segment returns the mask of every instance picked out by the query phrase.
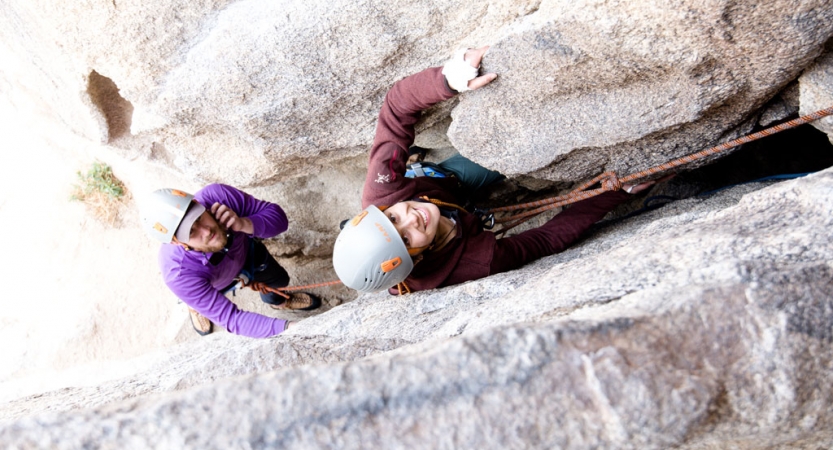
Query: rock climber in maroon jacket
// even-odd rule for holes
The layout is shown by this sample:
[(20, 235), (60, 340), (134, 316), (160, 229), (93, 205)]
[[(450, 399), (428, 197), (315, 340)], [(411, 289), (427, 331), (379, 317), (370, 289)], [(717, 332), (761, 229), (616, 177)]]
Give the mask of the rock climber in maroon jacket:
[(346, 286), (367, 293), (389, 288), (400, 293), (448, 286), (515, 269), (536, 259), (562, 251), (575, 241), (592, 225), (630, 196), (646, 189), (655, 182), (623, 186), (623, 190), (608, 192), (572, 205), (541, 226), (500, 240), (491, 232), (483, 229), (479, 217), (458, 207), (457, 184), (484, 179), (482, 174), (471, 174), (480, 170), (490, 180), (490, 171), (469, 161), (461, 178), (405, 177), (406, 166), (415, 135), (414, 126), (422, 110), (465, 91), (481, 88), (494, 80), (498, 74), (490, 73), (478, 76), (481, 60), (488, 47), (460, 51), (442, 67), (430, 68), (395, 83), (387, 95), (380, 111), (375, 138), (371, 151), (362, 197), (363, 211), (345, 224), (335, 243), (333, 261), (336, 273)]

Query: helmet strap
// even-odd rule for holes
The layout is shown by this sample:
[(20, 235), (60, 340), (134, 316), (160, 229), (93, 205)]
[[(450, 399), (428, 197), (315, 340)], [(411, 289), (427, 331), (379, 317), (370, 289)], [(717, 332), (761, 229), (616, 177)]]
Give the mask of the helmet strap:
[(429, 252), (433, 247), (433, 243), (430, 244), (422, 247), (408, 248), (407, 250), (410, 256), (415, 257), (419, 255), (424, 251), (428, 250)]
[(186, 244), (181, 242), (174, 236), (171, 242), (172, 244), (181, 246), (187, 251), (193, 250)]

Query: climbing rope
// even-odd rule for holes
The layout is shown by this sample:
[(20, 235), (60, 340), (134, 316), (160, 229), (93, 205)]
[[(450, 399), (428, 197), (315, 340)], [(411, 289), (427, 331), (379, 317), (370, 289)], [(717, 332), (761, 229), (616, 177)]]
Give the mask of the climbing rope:
[(261, 282), (253, 281), (244, 285), (260, 293), (273, 293), (281, 296), (288, 300), (290, 296), (285, 293), (288, 292), (293, 292), (322, 287), (340, 284), (343, 283), (339, 280), (332, 281), (312, 284), (302, 286), (298, 286), (274, 288), (267, 285)]
[(466, 210), (462, 207), (453, 203), (446, 202), (436, 199), (432, 199), (427, 196), (418, 197), (427, 202), (434, 204), (439, 207), (454, 208), (465, 212)]
[(398, 293), (399, 297), (400, 296), (404, 295), (404, 293), (411, 294), (411, 289), (404, 281), (399, 283), (396, 286)]
[[(536, 201), (520, 204), (474, 211), (482, 217), (491, 216), (491, 220), (503, 226), (495, 234), (502, 234), (514, 227), (545, 211), (581, 201), (601, 194), (605, 192), (619, 190), (624, 185), (704, 158), (752, 141), (823, 118), (833, 114), (833, 106), (730, 141), (620, 178), (612, 171), (602, 173), (567, 194)], [(341, 284), (339, 280), (300, 286), (273, 288), (259, 282), (253, 281), (248, 283), (241, 279), (242, 284), (260, 293), (274, 293), (288, 299), (286, 292), (292, 292)], [(530, 208), (536, 208), (528, 211), (501, 218), (494, 218), (494, 213), (523, 210)], [(423, 199), (439, 205), (463, 209), (456, 205), (426, 198)], [(402, 283), (397, 286), (400, 295), (404, 292), (410, 293), (410, 289), (406, 284)], [(599, 183), (599, 188), (586, 190)]]
[[(581, 201), (607, 192), (621, 189), (622, 185), (646, 178), (707, 157), (752, 141), (789, 129), (808, 123), (833, 114), (833, 106), (815, 112), (727, 142), (620, 178), (613, 172), (605, 172), (566, 194), (536, 201), (515, 205), (480, 210), (476, 210), (483, 221), (487, 220), (493, 223), (500, 223), (503, 227), (495, 233), (502, 234), (545, 211)], [(530, 208), (536, 208), (531, 210), (500, 218), (495, 218), (493, 213), (500, 212), (524, 210)], [(597, 183), (601, 187), (591, 190), (586, 190)]]

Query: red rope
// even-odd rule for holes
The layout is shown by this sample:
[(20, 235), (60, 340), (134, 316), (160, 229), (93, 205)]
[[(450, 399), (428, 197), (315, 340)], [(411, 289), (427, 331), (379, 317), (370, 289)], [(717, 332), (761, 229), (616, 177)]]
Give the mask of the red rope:
[[(503, 227), (495, 233), (501, 234), (543, 212), (590, 198), (605, 192), (618, 190), (625, 184), (699, 160), (745, 143), (751, 142), (770, 135), (814, 121), (833, 114), (833, 106), (736, 139), (674, 160), (620, 178), (613, 172), (605, 172), (590, 180), (567, 194), (546, 199), (515, 205), (485, 209), (487, 213), (514, 211), (531, 208), (535, 209), (496, 219)], [(286, 293), (341, 284), (339, 280), (293, 287), (273, 288), (256, 281), (251, 282), (247, 286), (256, 291), (263, 293), (274, 293), (289, 298)], [(444, 203), (425, 198), (431, 202), (463, 209), (456, 205)], [(601, 185), (598, 189), (586, 190), (597, 184)], [(409, 287), (403, 283), (405, 292), (410, 292)], [(400, 295), (402, 294), (402, 286), (398, 286)]]
[(336, 280), (332, 281), (299, 286), (273, 288), (261, 282), (253, 281), (245, 286), (247, 286), (256, 291), (262, 293), (272, 293), (283, 296), (286, 300), (290, 297), (285, 292), (292, 292), (340, 284), (343, 282)]
[[(543, 212), (590, 198), (608, 191), (618, 190), (623, 185), (690, 163), (721, 152), (745, 143), (751, 142), (773, 134), (805, 124), (833, 114), (833, 106), (826, 108), (772, 127), (712, 147), (620, 178), (613, 172), (605, 172), (580, 186), (567, 194), (536, 201), (515, 205), (486, 209), (485, 213), (490, 213), (521, 210), (531, 208), (537, 208), (532, 210), (500, 218), (496, 218), (494, 222), (505, 224), (496, 233), (501, 234)], [(600, 187), (592, 190), (586, 190), (592, 186), (600, 183)]]

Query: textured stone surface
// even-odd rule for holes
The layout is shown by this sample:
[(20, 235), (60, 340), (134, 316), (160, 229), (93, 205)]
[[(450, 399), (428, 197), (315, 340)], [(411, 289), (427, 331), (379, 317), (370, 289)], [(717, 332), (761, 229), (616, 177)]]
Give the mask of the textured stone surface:
[[(801, 114), (808, 114), (823, 109), (833, 107), (833, 62), (833, 52), (828, 51), (799, 77), (800, 85), (800, 96)], [(833, 143), (833, 117), (829, 116), (814, 122), (813, 126), (826, 133)], [(833, 44), (828, 44), (829, 48), (833, 49)]]
[[(143, 369), (114, 381), (27, 396), (0, 406), (0, 443), (9, 448), (261, 448), (270, 446), (356, 448), (829, 448), (833, 443), (830, 381), (833, 280), (833, 172), (767, 187), (746, 185), (704, 199), (692, 198), (597, 231), (581, 245), (518, 270), (451, 288), (396, 298), (337, 290), (328, 299), (329, 311), (307, 318), (294, 330), (271, 340), (250, 340), (220, 333), (155, 353)], [(483, 65), (500, 73), (497, 83), (441, 105), (426, 116), (418, 143), (448, 152), (452, 146), (481, 163), (530, 180), (574, 182), (608, 168), (627, 173), (744, 133), (753, 127), (833, 105), (830, 54), (821, 53), (833, 33), (831, 1), (713, 2), (523, 1), (299, 2), (181, 0), (52, 2), (0, 2), (1, 99), (63, 122), (68, 128), (147, 171), (146, 178), (162, 182), (168, 168), (189, 179), (188, 187), (215, 180), (249, 187), (253, 194), (282, 204), (293, 224), (289, 232), (269, 243), (299, 283), (334, 279), (326, 260), (339, 222), (358, 210), (364, 160), (383, 94), (396, 79), (444, 60), (457, 46), (494, 44)], [(122, 256), (114, 243), (110, 256), (121, 265), (141, 254), (142, 271), (109, 264), (141, 284), (152, 278), (152, 249), (143, 243), (135, 253)], [(146, 288), (95, 289), (74, 278), (84, 296), (109, 295), (124, 303), (146, 301)], [(91, 339), (104, 339), (121, 325), (104, 314), (86, 324)], [(133, 357), (149, 330), (130, 330), (124, 352)], [(168, 317), (162, 286), (153, 285), (153, 311)], [(265, 307), (245, 295), (236, 300), (246, 309), (262, 312)], [(176, 318), (166, 317), (161, 337), (180, 326)], [(831, 136), (831, 118), (814, 125)], [(138, 239), (139, 230), (125, 229), (123, 241)]]
[[(673, 3), (510, 1), (468, 2), (333, 2), (182, 0), (55, 2), (36, 0), (0, 4), (0, 49), (9, 65), (3, 69), (0, 91), (17, 103), (34, 103), (84, 136), (110, 144), (112, 150), (129, 159), (150, 161), (199, 182), (220, 181), (242, 187), (258, 185), (297, 211), (294, 230), (285, 253), (318, 256), (330, 249), (332, 224), (353, 214), (355, 201), (346, 199), (362, 182), (361, 162), (373, 136), (376, 114), (386, 91), (396, 79), (443, 61), (456, 47), (493, 44), (483, 66), (501, 75), (488, 89), (465, 94), (438, 107), (419, 128), (441, 125), (421, 140), (434, 148), (456, 147), (464, 155), (537, 188), (547, 179), (571, 184), (608, 169), (624, 174), (700, 149), (750, 130), (756, 122), (769, 124), (797, 111), (796, 78), (818, 56), (833, 32), (833, 6), (829, 0), (806, 1), (797, 7), (789, 2), (679, 2)], [(821, 60), (802, 80), (802, 113), (828, 101), (830, 83), (824, 76), (826, 60)], [(328, 204), (323, 222), (318, 204), (335, 192), (346, 194)]]
[[(32, 85), (33, 95), (56, 107), (71, 127), (117, 145), (129, 156), (157, 160), (196, 179), (244, 185), (270, 184), (362, 153), (371, 142), (378, 108), (387, 89), (395, 80), (444, 60), (457, 46), (494, 44), (484, 66), (501, 74), (500, 80), (487, 90), (463, 96), (450, 130), (451, 142), (465, 155), (511, 176), (535, 171), (540, 178), (574, 181), (606, 168), (627, 171), (692, 151), (748, 129), (763, 106), (817, 57), (833, 32), (833, 9), (830, 0), (758, 2), (653, 2), (457, 1), (363, 2), (182, 0), (55, 2), (35, 1), (2, 5), (3, 35), (10, 51), (25, 56), (36, 78), (9, 76), (13, 84)], [(110, 82), (112, 95), (95, 97), (95, 92)], [(453, 102), (437, 114), (446, 117)]]
[[(706, 199), (690, 199), (603, 229), (581, 245), (517, 271), (447, 289), (398, 298), (370, 294), (302, 322), (299, 328), (274, 339), (257, 341), (222, 335), (186, 344), (148, 373), (97, 388), (58, 392), (6, 405), (5, 418), (31, 414), (5, 423), (0, 434), (0, 443), (21, 447), (73, 448), (87, 442), (101, 448), (156, 446), (225, 448), (269, 446), (363, 448), (555, 447), (684, 448), (830, 445), (832, 390), (826, 381), (833, 359), (830, 343), (833, 320), (833, 245), (829, 237), (833, 207), (833, 170), (760, 189), (761, 185), (744, 185)], [(45, 414), (37, 411), (96, 405), (100, 407)], [(178, 390), (158, 397), (145, 394)]]
[(485, 66), (502, 75), (497, 87), (466, 96), (453, 114), (454, 121), (449, 132), (452, 142), (468, 157), (510, 175), (534, 171), (537, 176), (557, 180), (573, 180), (615, 169), (624, 175), (709, 146), (749, 130), (753, 123), (746, 121), (820, 54), (825, 41), (833, 34), (830, 3), (809, 4), (736, 2), (544, 2), (536, 14), (528, 18), (527, 26), (495, 44)]

